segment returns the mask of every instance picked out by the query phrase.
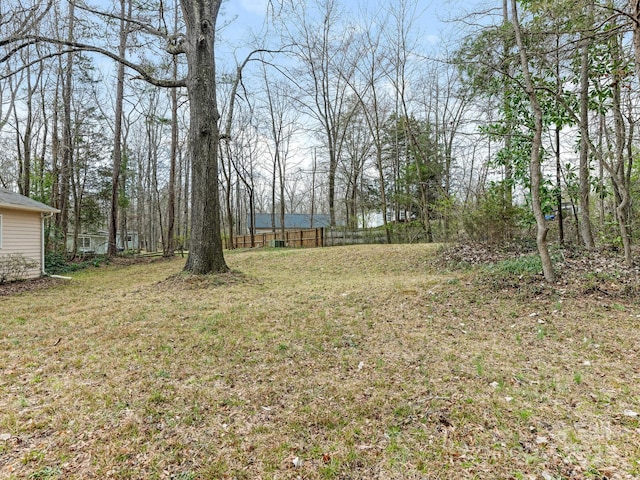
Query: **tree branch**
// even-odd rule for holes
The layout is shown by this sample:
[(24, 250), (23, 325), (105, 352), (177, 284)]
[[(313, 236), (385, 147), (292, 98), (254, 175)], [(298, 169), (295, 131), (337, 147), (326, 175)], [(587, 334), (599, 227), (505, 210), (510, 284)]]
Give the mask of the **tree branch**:
[[(153, 76), (141, 66), (121, 57), (114, 53), (102, 48), (92, 45), (71, 41), (49, 38), (38, 35), (24, 35), (19, 37), (10, 37), (4, 40), (0, 41), (0, 46), (5, 46), (16, 42), (25, 41), (30, 44), (41, 43), (45, 43), (70, 47), (65, 53), (80, 52), (93, 52), (107, 57), (125, 66), (138, 73), (139, 77), (135, 77), (143, 80), (155, 86), (167, 88), (171, 88), (186, 87), (186, 79), (172, 80), (157, 78)], [(43, 58), (51, 58), (60, 54), (56, 53)], [(16, 50), (22, 48), (20, 45)], [(5, 57), (4, 62), (8, 58)]]
[(13, 55), (17, 53), (24, 48), (37, 43), (36, 41), (29, 41), (31, 42), (26, 42), (16, 47), (8, 52), (4, 57), (0, 58), (0, 64), (4, 63), (10, 59)]
[(236, 69), (237, 74), (233, 84), (230, 96), (230, 103), (229, 110), (225, 124), (225, 128), (221, 136), (224, 138), (231, 138), (231, 128), (233, 115), (238, 87), (242, 81), (242, 72), (246, 65), (251, 61), (255, 61), (260, 60), (253, 58), (254, 55), (260, 53), (280, 53), (283, 51), (281, 50), (255, 49), (249, 53), (241, 64)]
[(75, 6), (80, 9), (86, 11), (95, 15), (126, 22), (136, 26), (141, 30), (151, 35), (159, 37), (165, 40), (167, 44), (166, 51), (173, 55), (182, 54), (186, 52), (182, 46), (184, 39), (184, 34), (169, 34), (165, 31), (160, 30), (153, 27), (148, 24), (129, 17), (124, 17), (120, 15), (94, 9), (83, 2), (78, 2), (74, 1)]

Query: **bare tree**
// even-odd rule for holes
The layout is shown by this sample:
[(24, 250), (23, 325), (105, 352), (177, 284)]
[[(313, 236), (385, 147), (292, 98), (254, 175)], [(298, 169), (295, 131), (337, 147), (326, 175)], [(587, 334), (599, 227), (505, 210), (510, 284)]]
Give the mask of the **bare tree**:
[[(272, 158), (272, 226), (275, 231), (275, 217), (276, 203), (279, 207), (279, 221), (281, 238), (285, 239), (285, 225), (286, 199), (285, 193), (287, 168), (290, 158), (292, 138), (295, 130), (296, 113), (291, 102), (291, 94), (287, 92), (287, 85), (281, 82), (270, 85), (266, 69), (263, 69), (263, 76), (265, 85), (267, 118), (270, 126), (270, 140), (269, 147)], [(278, 193), (278, 199), (276, 202), (276, 189)]]
[[(71, 100), (75, 52), (70, 50), (65, 53), (65, 64), (61, 73), (62, 107), (63, 112), (62, 125), (61, 152), (60, 156), (61, 160), (58, 178), (58, 203), (57, 208), (61, 211), (56, 216), (56, 227), (63, 246), (65, 244), (69, 225), (69, 212), (70, 178), (73, 165), (73, 149)], [(67, 42), (74, 42), (75, 11), (74, 2), (69, 2), (67, 17)]]
[(467, 85), (460, 81), (459, 72), (445, 52), (442, 58), (435, 61), (432, 67), (432, 75), (426, 78), (424, 83), (426, 90), (424, 96), (425, 110), (425, 117), (431, 120), (433, 125), (435, 138), (443, 156), (442, 169), (442, 200), (440, 209), (442, 218), (445, 241), (449, 241), (451, 233), (452, 210), (456, 201), (454, 192), (455, 148), (467, 115), (470, 99)]
[[(171, 101), (171, 148), (169, 173), (167, 211), (167, 229), (166, 240), (163, 245), (163, 256), (173, 256), (175, 248), (176, 201), (176, 183), (178, 155), (179, 146), (178, 89), (175, 88), (170, 91)], [(171, 66), (173, 80), (177, 82), (178, 76), (178, 59), (174, 55)], [(177, 31), (179, 27), (179, 5), (176, 3), (175, 7), (173, 31)]]
[(630, 10), (629, 15), (631, 20), (631, 24), (633, 36), (633, 48), (635, 71), (639, 81), (640, 79), (640, 0), (629, 0), (629, 6)]
[(358, 217), (360, 206), (359, 202), (364, 194), (362, 185), (366, 163), (374, 149), (372, 137), (369, 130), (365, 116), (361, 113), (363, 108), (354, 97), (359, 106), (349, 121), (349, 126), (346, 130), (344, 146), (344, 153), (339, 164), (344, 184), (343, 188), (346, 216), (346, 226), (357, 228), (359, 224)]
[[(352, 81), (348, 81), (352, 91), (360, 104), (359, 112), (364, 118), (373, 144), (374, 156), (374, 167), (376, 171), (380, 198), (380, 206), (387, 243), (391, 243), (391, 230), (388, 225), (388, 205), (384, 162), (385, 136), (385, 123), (390, 114), (391, 109), (384, 82), (389, 74), (390, 61), (384, 50), (382, 43), (383, 28), (377, 29), (370, 28), (365, 30), (357, 45), (357, 56), (354, 60), (357, 68), (357, 77)], [(382, 25), (386, 25), (386, 18), (381, 18), (371, 23)]]
[[(119, 61), (117, 75), (116, 88), (114, 128), (113, 151), (112, 180), (111, 196), (109, 216), (109, 233), (107, 254), (113, 256), (117, 254), (117, 246), (116, 242), (118, 222), (118, 203), (120, 193), (119, 184), (121, 175), (122, 155), (122, 123), (124, 96), (125, 68), (125, 64)], [(119, 25), (119, 33), (118, 56), (124, 59), (126, 58), (128, 37), (131, 24), (126, 20), (132, 16), (132, 1), (120, 0)]]
[[(337, 0), (315, 0), (311, 2), (289, 0), (282, 3), (288, 7), (290, 18), (283, 18), (283, 26), (288, 43), (292, 44), (296, 55), (303, 64), (303, 69), (299, 73), (301, 89), (307, 94), (307, 98), (300, 100), (300, 106), (318, 122), (322, 138), (328, 153), (328, 201), (331, 226), (336, 226), (336, 173), (343, 146), (345, 129), (350, 113), (349, 108), (355, 105), (347, 103), (349, 90), (347, 81), (353, 74), (355, 67), (348, 54), (348, 48), (353, 37), (353, 29), (347, 28), (339, 32), (341, 14)], [(320, 21), (314, 21), (310, 11), (314, 7)]]
[[(251, 109), (243, 115), (239, 115), (238, 121), (239, 125), (238, 132), (229, 143), (229, 156), (228, 160), (233, 167), (235, 173), (238, 190), (241, 183), (244, 187), (248, 201), (248, 227), (251, 238), (251, 246), (254, 247), (255, 227), (256, 199), (256, 184), (258, 176), (258, 165), (261, 152), (261, 144), (259, 141), (259, 135), (256, 126), (252, 124), (253, 118)], [(240, 196), (238, 191), (238, 202)], [(240, 210), (238, 207), (238, 214)]]
[(427, 198), (429, 198), (428, 183), (425, 177), (424, 166), (427, 162), (426, 153), (422, 147), (418, 138), (420, 134), (414, 127), (422, 122), (408, 121), (415, 118), (411, 95), (411, 68), (416, 65), (410, 61), (417, 46), (412, 38), (418, 5), (414, 0), (400, 0), (389, 9), (393, 29), (388, 35), (388, 42), (390, 46), (390, 62), (392, 66), (388, 78), (394, 89), (394, 106), (397, 119), (401, 119), (399, 124), (394, 127), (394, 166), (393, 164), (396, 204), (396, 220), (404, 220), (400, 214), (400, 206), (397, 200), (407, 194), (400, 190), (407, 186), (401, 178), (404, 169), (402, 164), (403, 158), (401, 144), (404, 141), (411, 151), (410, 157), (413, 161), (417, 178), (417, 187), (418, 203), (420, 210), (420, 219), (425, 230), (428, 240), (432, 241), (433, 237), (430, 214)]

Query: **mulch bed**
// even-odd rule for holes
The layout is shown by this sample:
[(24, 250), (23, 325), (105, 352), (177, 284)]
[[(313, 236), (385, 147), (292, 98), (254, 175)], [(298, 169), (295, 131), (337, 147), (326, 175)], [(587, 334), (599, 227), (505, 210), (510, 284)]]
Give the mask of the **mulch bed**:
[[(48, 277), (39, 278), (10, 282), (0, 284), (0, 297), (13, 295), (41, 290), (52, 287), (64, 282), (63, 279)], [(148, 264), (170, 260), (164, 257), (158, 256), (154, 257), (116, 257), (109, 259), (108, 265), (126, 266), (138, 264)]]
[(42, 277), (40, 278), (11, 282), (0, 284), (0, 297), (13, 295), (41, 290), (52, 287), (59, 284), (65, 280), (49, 277)]

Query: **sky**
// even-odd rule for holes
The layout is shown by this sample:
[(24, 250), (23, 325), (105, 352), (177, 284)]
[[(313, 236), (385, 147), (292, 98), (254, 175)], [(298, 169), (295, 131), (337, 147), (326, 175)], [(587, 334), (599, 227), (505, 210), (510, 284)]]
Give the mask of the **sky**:
[[(263, 26), (270, 0), (225, 0), (222, 6), (217, 25), (220, 33), (216, 41), (216, 62), (221, 72), (233, 72), (237, 64), (242, 62), (251, 49), (238, 47), (247, 43), (252, 38), (252, 32), (259, 32)], [(418, 15), (411, 28), (416, 31), (422, 54), (429, 55), (437, 54), (440, 48), (448, 47), (449, 52), (453, 49), (451, 31), (460, 31), (460, 24), (454, 24), (448, 20), (462, 14), (463, 10), (474, 8), (480, 0), (406, 0), (409, 5), (414, 3)], [(339, 0), (341, 8), (349, 9), (354, 17), (360, 7), (370, 11), (386, 10), (401, 0)], [(308, 158), (308, 145), (315, 143), (307, 138), (294, 139), (293, 150), (302, 152), (303, 157)], [(485, 0), (498, 4), (498, 0)]]
[[(436, 47), (440, 44), (449, 42), (452, 37), (452, 33), (460, 29), (460, 25), (454, 25), (450, 20), (459, 16), (464, 16), (464, 11), (468, 11), (476, 7), (480, 0), (416, 0), (417, 11), (420, 12), (417, 24), (421, 32), (421, 40), (424, 44)], [(227, 0), (223, 3), (217, 26), (226, 25), (221, 40), (228, 45), (240, 45), (249, 37), (251, 31), (256, 32), (260, 30), (266, 15), (269, 0)], [(342, 4), (346, 8), (358, 9), (360, 4), (365, 8), (372, 11), (384, 8), (395, 2), (387, 0), (370, 0), (366, 1), (342, 0)]]

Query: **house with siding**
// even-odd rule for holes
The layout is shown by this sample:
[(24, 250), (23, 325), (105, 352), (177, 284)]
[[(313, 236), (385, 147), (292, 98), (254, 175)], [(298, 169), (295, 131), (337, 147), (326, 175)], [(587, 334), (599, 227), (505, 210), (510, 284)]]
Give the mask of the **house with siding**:
[[(76, 254), (85, 255), (106, 255), (108, 250), (109, 233), (105, 231), (100, 231), (93, 233), (80, 233), (77, 235)], [(127, 232), (126, 241), (121, 232), (117, 232), (116, 237), (116, 246), (119, 251), (128, 250), (140, 250), (140, 241), (137, 232)], [(74, 244), (74, 234), (68, 234), (66, 241), (66, 249), (69, 253), (73, 252)]]
[(27, 270), (26, 275), (29, 279), (44, 275), (44, 219), (60, 211), (59, 210), (4, 188), (0, 188), (0, 258), (12, 255), (22, 255), (33, 267)]

